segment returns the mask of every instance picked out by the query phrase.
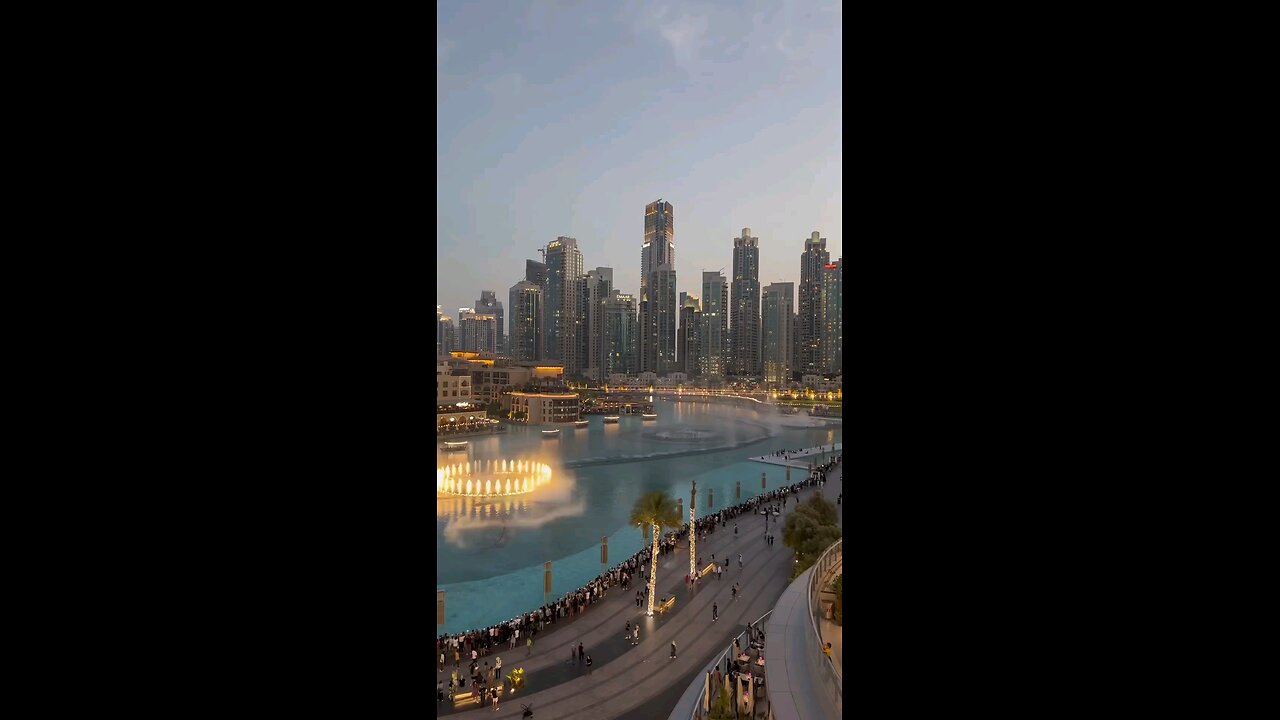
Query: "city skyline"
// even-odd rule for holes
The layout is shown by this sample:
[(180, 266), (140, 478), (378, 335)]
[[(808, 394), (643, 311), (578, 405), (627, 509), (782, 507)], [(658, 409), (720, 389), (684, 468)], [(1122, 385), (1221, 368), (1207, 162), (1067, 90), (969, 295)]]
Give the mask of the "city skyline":
[(522, 279), (526, 259), (541, 260), (538, 250), (560, 236), (577, 238), (584, 267), (612, 267), (614, 289), (639, 298), (642, 283), (635, 249), (644, 242), (643, 208), (659, 198), (673, 204), (680, 217), (675, 239), (677, 291), (700, 294), (701, 272), (731, 271), (734, 236), (747, 226), (759, 240), (760, 286), (778, 282), (799, 284), (804, 239), (817, 229), (827, 240), (830, 257), (842, 257), (840, 8), (783, 2), (682, 4), (678, 6), (515, 3), (511, 12), (495, 16), (480, 7), (445, 1), (438, 6), (437, 252), (439, 259), (436, 302), (446, 308), (473, 306), (482, 289), (502, 294)]

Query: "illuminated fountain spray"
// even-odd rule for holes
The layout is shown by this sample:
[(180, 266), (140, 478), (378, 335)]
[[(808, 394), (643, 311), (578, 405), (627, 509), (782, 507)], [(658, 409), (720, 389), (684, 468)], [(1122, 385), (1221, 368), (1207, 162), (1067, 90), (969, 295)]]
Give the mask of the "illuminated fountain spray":
[(437, 469), (437, 494), (481, 498), (488, 498), (526, 494), (547, 485), (552, 480), (553, 472), (548, 464), (531, 461), (487, 460), (454, 465), (446, 465)]

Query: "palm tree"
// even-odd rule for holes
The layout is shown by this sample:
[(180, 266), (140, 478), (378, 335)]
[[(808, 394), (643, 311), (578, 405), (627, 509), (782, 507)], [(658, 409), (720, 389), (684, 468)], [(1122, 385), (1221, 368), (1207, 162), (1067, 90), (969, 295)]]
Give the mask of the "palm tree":
[(643, 495), (637, 499), (630, 516), (630, 522), (639, 525), (651, 525), (653, 532), (651, 568), (649, 584), (647, 615), (653, 616), (656, 591), (656, 575), (659, 532), (661, 527), (679, 527), (681, 519), (674, 500), (663, 493), (655, 491)]

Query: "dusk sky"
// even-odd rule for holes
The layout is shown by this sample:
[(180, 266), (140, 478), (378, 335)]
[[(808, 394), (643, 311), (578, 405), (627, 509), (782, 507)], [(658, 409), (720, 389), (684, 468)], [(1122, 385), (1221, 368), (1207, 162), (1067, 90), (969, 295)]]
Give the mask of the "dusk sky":
[(747, 226), (760, 241), (760, 286), (777, 281), (798, 282), (803, 243), (815, 229), (827, 240), (832, 259), (842, 257), (842, 20), (839, 2), (524, 2), (443, 0), (437, 4), (437, 302), (456, 322), (457, 308), (473, 306), (483, 289), (493, 290), (506, 306), (510, 286), (523, 278), (525, 259), (542, 260), (537, 250), (561, 235), (577, 238), (585, 270), (612, 266), (617, 290), (638, 294), (644, 206), (660, 198), (674, 204), (677, 288), (701, 296), (701, 272), (722, 269), (731, 281), (732, 241)]

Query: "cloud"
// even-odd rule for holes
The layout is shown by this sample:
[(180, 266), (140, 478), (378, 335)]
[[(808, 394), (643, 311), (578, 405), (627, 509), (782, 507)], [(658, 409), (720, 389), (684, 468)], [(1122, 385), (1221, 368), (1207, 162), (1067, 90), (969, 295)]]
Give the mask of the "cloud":
[(494, 103), (505, 103), (517, 99), (522, 93), (528, 84), (521, 73), (506, 73), (484, 83), (484, 88)]
[(660, 32), (671, 48), (677, 62), (687, 70), (692, 70), (694, 65), (698, 62), (706, 33), (708, 23), (705, 17), (682, 15), (680, 17), (663, 23)]
[(454, 42), (443, 38), (437, 38), (437, 68), (439, 69), (446, 61), (451, 52), (456, 46)]

